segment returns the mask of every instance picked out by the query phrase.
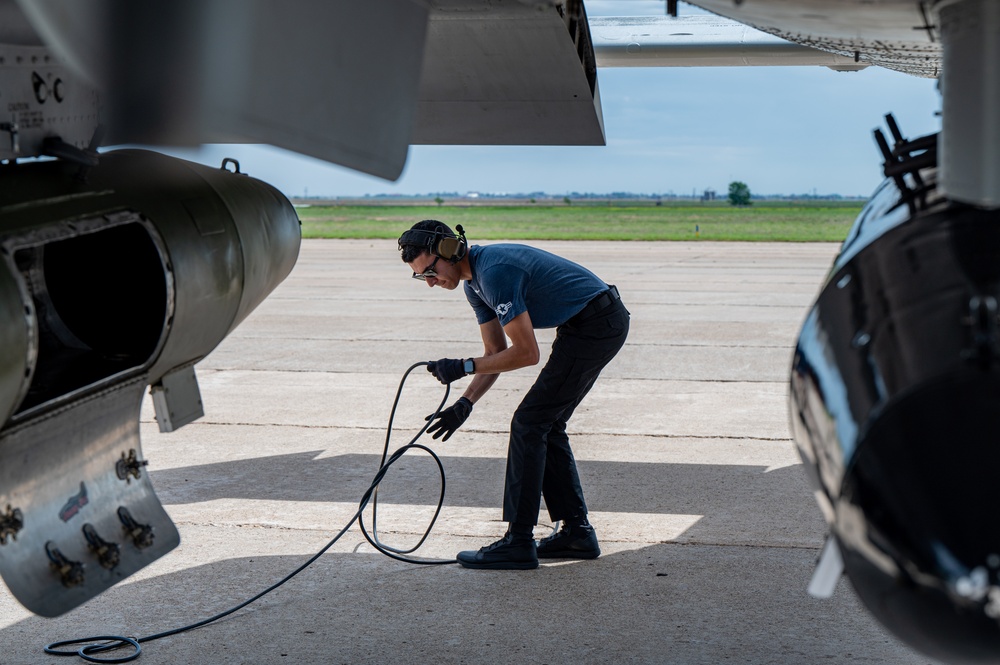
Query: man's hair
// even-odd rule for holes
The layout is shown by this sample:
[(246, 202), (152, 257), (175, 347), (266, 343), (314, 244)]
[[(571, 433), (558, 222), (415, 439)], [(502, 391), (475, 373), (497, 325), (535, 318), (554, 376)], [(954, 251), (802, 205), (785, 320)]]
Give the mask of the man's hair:
[[(409, 264), (423, 253), (429, 252), (428, 247), (426, 242), (415, 243), (399, 241), (399, 246), (402, 262)], [(415, 223), (410, 230), (425, 231), (430, 232), (441, 231), (450, 236), (455, 236), (454, 232), (446, 225), (439, 221), (428, 219)]]

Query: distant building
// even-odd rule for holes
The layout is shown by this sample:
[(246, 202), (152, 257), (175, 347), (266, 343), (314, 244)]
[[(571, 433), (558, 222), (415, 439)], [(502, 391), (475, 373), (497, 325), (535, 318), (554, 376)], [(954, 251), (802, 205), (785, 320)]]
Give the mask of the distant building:
[(710, 189), (705, 189), (701, 196), (700, 201), (712, 201), (716, 200), (716, 190)]

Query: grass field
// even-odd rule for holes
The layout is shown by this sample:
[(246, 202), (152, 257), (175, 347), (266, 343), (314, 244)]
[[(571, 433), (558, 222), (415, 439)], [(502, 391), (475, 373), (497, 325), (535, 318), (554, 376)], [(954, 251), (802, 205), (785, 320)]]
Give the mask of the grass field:
[(791, 242), (842, 241), (862, 206), (860, 202), (841, 204), (790, 205), (781, 201), (775, 205), (756, 203), (752, 206), (736, 208), (727, 204), (654, 206), (598, 205), (475, 205), (465, 206), (375, 205), (311, 206), (298, 208), (304, 238), (396, 238), (414, 223), (423, 219), (438, 219), (453, 228), (461, 223), (471, 240), (507, 239), (512, 240), (578, 240), (787, 241)]

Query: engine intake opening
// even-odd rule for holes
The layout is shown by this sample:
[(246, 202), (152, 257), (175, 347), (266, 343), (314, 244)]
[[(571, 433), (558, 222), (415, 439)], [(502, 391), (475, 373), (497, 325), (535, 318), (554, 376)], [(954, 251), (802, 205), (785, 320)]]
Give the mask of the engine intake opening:
[(21, 248), (14, 253), (14, 261), (27, 286), (36, 312), (38, 329), (38, 353), (31, 384), (18, 412), (22, 412), (125, 371), (146, 365), (158, 347), (168, 316), (169, 303), (166, 270), (161, 253), (146, 227), (137, 220)]

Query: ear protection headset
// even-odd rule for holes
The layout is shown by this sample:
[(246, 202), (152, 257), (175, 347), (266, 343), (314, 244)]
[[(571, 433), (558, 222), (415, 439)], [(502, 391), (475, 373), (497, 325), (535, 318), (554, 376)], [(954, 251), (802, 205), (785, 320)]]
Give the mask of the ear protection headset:
[(416, 246), (425, 248), (430, 254), (444, 259), (453, 264), (459, 262), (467, 254), (468, 246), (464, 230), (461, 225), (455, 226), (458, 232), (457, 236), (448, 232), (443, 224), (439, 224), (434, 230), (419, 230), (411, 229), (403, 233), (397, 241), (400, 249), (404, 246)]

